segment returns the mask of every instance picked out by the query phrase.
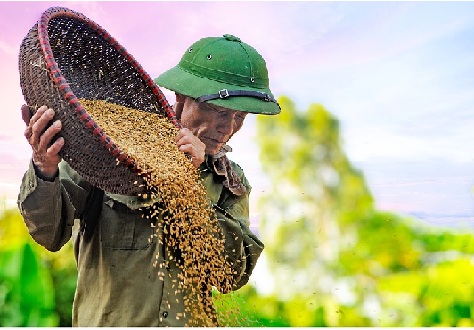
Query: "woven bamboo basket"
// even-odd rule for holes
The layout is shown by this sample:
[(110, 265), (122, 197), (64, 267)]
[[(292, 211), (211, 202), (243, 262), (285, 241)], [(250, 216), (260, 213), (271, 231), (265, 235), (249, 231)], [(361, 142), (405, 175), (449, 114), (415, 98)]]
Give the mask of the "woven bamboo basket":
[(56, 114), (54, 120), (61, 119), (62, 129), (58, 135), (64, 138), (65, 144), (59, 154), (71, 167), (92, 184), (108, 192), (129, 195), (136, 195), (144, 192), (144, 182), (134, 162), (101, 128), (89, 115), (77, 99), (104, 100), (132, 108), (161, 114), (167, 117), (178, 128), (179, 124), (172, 109), (160, 89), (137, 61), (103, 28), (82, 14), (63, 7), (52, 7), (45, 11), (37, 23), (31, 28), (21, 44), (19, 58), (20, 83), (23, 95), (32, 112), (43, 105), (53, 108)]

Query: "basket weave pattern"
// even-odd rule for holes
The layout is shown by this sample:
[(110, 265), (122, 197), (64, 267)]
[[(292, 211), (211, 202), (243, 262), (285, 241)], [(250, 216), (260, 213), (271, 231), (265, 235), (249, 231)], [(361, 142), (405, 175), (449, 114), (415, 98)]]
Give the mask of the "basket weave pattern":
[(40, 106), (45, 105), (55, 110), (55, 120), (60, 119), (62, 123), (62, 130), (58, 135), (64, 137), (65, 144), (59, 154), (75, 170), (92, 184), (108, 192), (129, 195), (135, 195), (143, 192), (143, 178), (138, 175), (137, 166), (129, 156), (105, 134), (80, 103), (78, 97), (93, 100), (104, 100), (132, 108), (161, 114), (167, 117), (176, 127), (180, 127), (172, 109), (159, 88), (141, 66), (110, 34), (97, 24), (80, 13), (61, 7), (52, 7), (43, 13), (39, 21), (30, 30), (20, 46), (19, 65), (21, 88), (26, 102), (34, 112)]

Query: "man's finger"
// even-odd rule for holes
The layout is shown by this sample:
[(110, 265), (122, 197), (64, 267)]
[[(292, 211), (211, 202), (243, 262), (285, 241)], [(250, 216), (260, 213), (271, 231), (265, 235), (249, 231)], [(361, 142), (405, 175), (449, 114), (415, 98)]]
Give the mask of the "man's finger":
[(186, 135), (184, 129), (185, 128), (181, 129), (178, 132), (178, 133), (175, 138), (175, 142), (178, 142), (182, 137)]
[(32, 115), (30, 119), (30, 123), (28, 123), (32, 126), (44, 113), (47, 109), (47, 107), (46, 106), (42, 106)]
[(47, 150), (47, 154), (50, 156), (57, 156), (59, 152), (62, 148), (64, 145), (64, 139), (63, 137), (59, 137)]
[(31, 113), (29, 107), (27, 105), (23, 105), (22, 104), (21, 109), (22, 118), (26, 125), (28, 125), (30, 121), (31, 117)]
[(43, 149), (46, 150), (51, 143), (55, 135), (60, 131), (62, 126), (60, 120), (56, 120), (40, 137), (39, 144), (39, 149)]
[(33, 143), (38, 143), (44, 131), (48, 124), (54, 116), (54, 111), (51, 109), (47, 109), (42, 111), (40, 117), (35, 120), (36, 115), (41, 112), (38, 110), (32, 118), (30, 124), (32, 127), (32, 131)]

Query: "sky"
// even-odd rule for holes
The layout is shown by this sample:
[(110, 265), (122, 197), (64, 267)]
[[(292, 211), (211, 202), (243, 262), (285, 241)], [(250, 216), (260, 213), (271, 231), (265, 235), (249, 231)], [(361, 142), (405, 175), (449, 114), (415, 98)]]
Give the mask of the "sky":
[[(129, 51), (153, 78), (176, 64), (186, 48), (201, 37), (233, 34), (257, 49), (266, 60), (273, 94), (289, 96), (302, 112), (312, 103), (320, 103), (340, 120), (343, 146), (351, 162), (363, 172), (378, 208), (411, 216), (434, 225), (474, 229), (473, 187), (474, 183), (474, 146), (473, 142), (474, 112), (474, 2), (371, 2), (292, 1), (234, 2), (4, 2), (0, 1), (0, 115), (0, 196), (6, 196), (5, 207), (14, 206), (22, 176), (30, 161), (31, 150), (23, 136), (24, 124), (21, 119), (20, 108), (24, 101), (19, 83), (18, 56), (21, 41), (47, 8), (54, 6), (66, 7), (82, 13), (103, 27)], [(256, 204), (259, 196), (270, 185), (258, 162), (259, 151), (255, 141), (255, 116), (247, 116), (244, 127), (229, 143), (235, 150), (228, 156), (242, 166), (252, 186), (251, 209), (253, 220), (258, 219)], [(163, 89), (172, 104), (172, 94)]]

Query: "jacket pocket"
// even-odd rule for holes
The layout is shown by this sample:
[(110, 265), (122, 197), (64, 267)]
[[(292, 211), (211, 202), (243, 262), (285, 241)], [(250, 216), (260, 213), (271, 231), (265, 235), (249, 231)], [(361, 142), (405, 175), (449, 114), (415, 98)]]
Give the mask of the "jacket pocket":
[(102, 211), (100, 225), (101, 240), (104, 248), (131, 250), (139, 250), (148, 248), (151, 244), (151, 238), (154, 231), (149, 220), (142, 217), (142, 212), (139, 210), (132, 210), (120, 202), (109, 200), (104, 203)]

